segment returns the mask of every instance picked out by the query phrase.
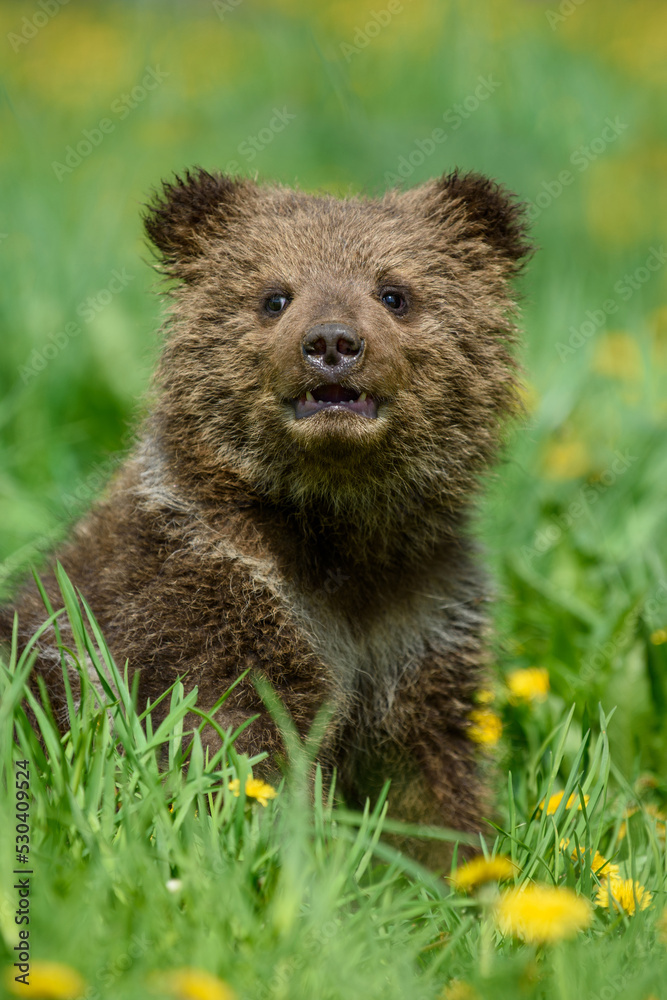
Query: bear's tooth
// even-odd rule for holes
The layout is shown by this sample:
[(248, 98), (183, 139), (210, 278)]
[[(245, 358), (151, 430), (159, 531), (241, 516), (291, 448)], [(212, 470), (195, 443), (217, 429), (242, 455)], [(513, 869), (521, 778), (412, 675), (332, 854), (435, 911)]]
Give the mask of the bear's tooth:
[(307, 391), (305, 395), (306, 401), (310, 402), (314, 402), (314, 398), (311, 392)]
[(358, 400), (360, 402), (364, 402), (367, 398), (367, 392), (363, 392), (359, 395)]

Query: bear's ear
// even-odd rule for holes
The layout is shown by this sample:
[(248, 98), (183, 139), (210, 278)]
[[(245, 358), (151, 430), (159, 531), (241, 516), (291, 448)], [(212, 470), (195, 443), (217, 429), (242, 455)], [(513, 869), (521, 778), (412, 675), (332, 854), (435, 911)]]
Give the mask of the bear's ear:
[(211, 237), (223, 233), (231, 217), (236, 214), (243, 199), (257, 185), (245, 179), (232, 179), (221, 174), (211, 174), (200, 167), (176, 177), (173, 182), (163, 182), (161, 191), (155, 193), (144, 214), (144, 225), (149, 238), (160, 253), (165, 270), (170, 274), (186, 279), (192, 274), (191, 264), (205, 254)]
[(524, 205), (508, 190), (494, 181), (474, 172), (463, 174), (457, 170), (432, 183), (429, 215), (435, 215), (441, 224), (448, 223), (462, 239), (482, 241), (512, 272), (518, 271), (524, 261), (534, 250), (527, 236), (527, 222)]

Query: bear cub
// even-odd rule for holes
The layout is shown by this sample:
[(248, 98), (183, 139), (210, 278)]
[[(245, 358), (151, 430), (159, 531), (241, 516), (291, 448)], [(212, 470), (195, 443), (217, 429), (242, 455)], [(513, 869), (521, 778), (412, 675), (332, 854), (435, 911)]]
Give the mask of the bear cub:
[[(170, 311), (150, 408), (134, 448), (102, 497), (57, 556), (94, 611), (116, 661), (139, 672), (139, 704), (155, 700), (179, 676), (207, 710), (244, 671), (251, 668), (215, 716), (223, 730), (258, 715), (237, 741), (239, 751), (268, 751), (268, 777), (282, 741), (252, 679), (263, 674), (285, 704), (303, 735), (325, 703), (331, 710), (319, 757), (350, 805), (360, 806), (391, 778), (390, 813), (394, 818), (480, 831), (486, 796), (468, 720), (487, 662), (486, 583), (468, 527), (480, 476), (495, 458), (506, 418), (518, 410), (512, 282), (529, 250), (521, 207), (507, 190), (480, 175), (455, 172), (404, 192), (393, 189), (377, 199), (316, 196), (196, 169), (165, 185), (146, 211), (146, 230), (172, 283)], [(0, 615), (0, 638), (9, 638), (16, 608), (23, 643), (46, 617), (36, 588), (28, 587)], [(53, 629), (41, 636), (37, 666), (64, 725), (68, 717)], [(437, 842), (410, 843), (411, 853), (435, 868), (448, 856)], [(43, 579), (54, 607), (62, 606), (52, 572)], [(220, 746), (210, 730), (208, 745)]]

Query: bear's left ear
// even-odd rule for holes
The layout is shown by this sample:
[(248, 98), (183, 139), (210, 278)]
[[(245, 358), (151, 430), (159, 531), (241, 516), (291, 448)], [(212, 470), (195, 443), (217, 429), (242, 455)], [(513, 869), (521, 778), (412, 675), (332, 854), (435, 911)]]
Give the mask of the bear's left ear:
[(534, 249), (527, 236), (528, 225), (524, 205), (509, 191), (494, 181), (474, 172), (463, 174), (457, 170), (421, 188), (427, 199), (429, 217), (451, 230), (452, 235), (467, 240), (479, 240), (512, 272), (517, 272)]

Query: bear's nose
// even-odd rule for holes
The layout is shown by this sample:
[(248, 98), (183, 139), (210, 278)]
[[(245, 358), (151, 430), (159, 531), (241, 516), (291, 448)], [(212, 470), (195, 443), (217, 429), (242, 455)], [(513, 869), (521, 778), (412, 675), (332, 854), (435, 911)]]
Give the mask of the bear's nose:
[(360, 359), (364, 349), (364, 340), (352, 329), (344, 324), (332, 322), (319, 324), (313, 327), (302, 339), (302, 352), (308, 363), (332, 376), (348, 370)]

